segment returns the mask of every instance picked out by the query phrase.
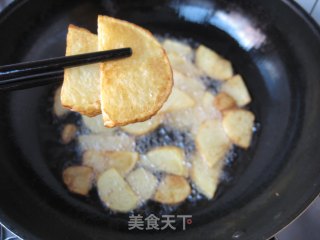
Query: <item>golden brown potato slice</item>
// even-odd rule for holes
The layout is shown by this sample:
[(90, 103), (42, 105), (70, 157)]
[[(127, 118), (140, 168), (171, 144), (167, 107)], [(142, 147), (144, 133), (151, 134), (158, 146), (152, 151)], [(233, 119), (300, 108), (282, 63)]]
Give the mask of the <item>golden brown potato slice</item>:
[(196, 137), (196, 146), (200, 154), (210, 167), (214, 166), (222, 160), (223, 160), (226, 154), (230, 150), (231, 143), (222, 126), (221, 122), (217, 119), (211, 119), (213, 120), (208, 120), (202, 123), (198, 130)]
[(190, 186), (188, 182), (184, 177), (172, 175), (167, 175), (160, 183), (158, 188), (153, 199), (158, 202), (166, 204), (176, 204), (181, 202), (185, 200), (189, 195), (191, 191), (191, 190)]
[(151, 198), (155, 191), (158, 184), (158, 180), (157, 179), (152, 173), (148, 171), (143, 168), (138, 168), (130, 173), (126, 178), (127, 181), (133, 190), (139, 197), (140, 201), (145, 201)]
[(238, 106), (242, 106), (246, 105), (251, 102), (251, 98), (249, 94), (248, 90), (241, 76), (240, 75), (236, 75), (234, 76), (223, 83), (221, 87), (221, 91), (226, 93), (232, 97), (236, 102)]
[(233, 143), (243, 148), (248, 148), (251, 142), (252, 135), (253, 131), (253, 126), (255, 117), (253, 113), (249, 111), (241, 109), (230, 109), (232, 110), (227, 110), (223, 112), (223, 119), (222, 123), (226, 133)]
[(191, 174), (191, 178), (194, 183), (196, 186), (199, 192), (206, 196), (208, 199), (212, 199), (219, 183), (219, 178), (223, 165), (221, 160), (221, 164), (218, 164), (211, 168), (208, 165), (200, 156), (195, 156), (192, 162)]
[(67, 187), (71, 192), (83, 195), (87, 195), (90, 190), (92, 186), (93, 178), (93, 172), (92, 168), (85, 166), (73, 166), (66, 168), (63, 172), (63, 180)]
[(108, 151), (116, 151), (120, 150), (133, 151), (134, 149), (135, 143), (134, 138), (125, 134), (119, 135), (111, 136), (108, 134), (92, 134), (90, 135), (82, 135), (78, 137), (79, 146), (83, 151), (87, 150)]
[(185, 156), (183, 150), (177, 147), (169, 146), (165, 146), (167, 147), (159, 147), (152, 150), (147, 153), (145, 157), (144, 155), (141, 160), (141, 164), (147, 168), (157, 171), (169, 173), (182, 176), (186, 176), (187, 175), (187, 171), (185, 163)]
[(187, 44), (185, 44), (180, 41), (178, 41), (170, 39), (165, 39), (163, 43), (162, 44), (167, 53), (172, 53), (177, 54), (181, 56), (191, 60), (193, 55), (193, 51), (191, 47)]
[(172, 91), (168, 99), (160, 110), (159, 113), (173, 112), (176, 111), (182, 110), (184, 109), (193, 107), (195, 105), (195, 101), (188, 95), (184, 92), (180, 90), (177, 88), (173, 87)]
[(102, 133), (106, 135), (111, 135), (115, 132), (116, 128), (107, 128), (103, 125), (103, 121), (102, 116), (101, 114), (94, 117), (89, 117), (82, 115), (83, 122), (86, 127), (93, 133)]
[(77, 130), (77, 127), (73, 124), (66, 124), (63, 129), (61, 136), (62, 141), (64, 144), (68, 144), (70, 142), (75, 138)]
[(128, 212), (132, 210), (137, 207), (138, 203), (138, 197), (132, 190), (126, 181), (122, 177), (115, 169), (109, 169), (101, 174), (97, 182), (97, 188), (100, 199), (111, 209), (115, 211), (122, 212)]
[(64, 115), (70, 111), (66, 108), (62, 106), (61, 101), (61, 87), (57, 88), (59, 89), (56, 89), (54, 96), (54, 101), (53, 110), (54, 114), (58, 117), (60, 117)]
[(221, 92), (215, 96), (214, 101), (214, 106), (220, 111), (224, 111), (224, 110), (236, 107), (237, 105), (235, 101), (231, 96), (224, 92)]
[(95, 172), (98, 175), (108, 169), (114, 168), (122, 176), (127, 175), (135, 166), (139, 158), (139, 154), (135, 152), (119, 151), (113, 151), (115, 152), (107, 151), (103, 151), (87, 150), (83, 155), (83, 164), (92, 168)]
[[(101, 113), (100, 104), (100, 87), (99, 64), (92, 64), (79, 67), (69, 68), (66, 69), (64, 75), (64, 79), (62, 87), (61, 98), (62, 105), (72, 110), (88, 116), (94, 116)], [(90, 33), (88, 30), (71, 25), (69, 25), (67, 39), (66, 56), (85, 53), (98, 51), (98, 39), (97, 35)]]
[(201, 45), (197, 48), (196, 52), (195, 61), (197, 67), (199, 68), (210, 77), (216, 80), (224, 81), (225, 80), (233, 76), (233, 71), (231, 63), (212, 50), (202, 45)]
[(146, 121), (142, 122), (135, 123), (126, 125), (126, 126), (121, 127), (121, 129), (130, 134), (138, 136), (141, 135), (146, 134), (152, 131), (158, 127), (161, 123), (162, 117), (161, 115), (156, 115)]
[(134, 24), (117, 19), (105, 16), (98, 16), (98, 25), (99, 49), (106, 50), (127, 47), (131, 47), (133, 52), (132, 56), (124, 59), (106, 62), (101, 64), (101, 105), (103, 116), (105, 126), (109, 127), (120, 126), (128, 124), (147, 120), (157, 113), (169, 96), (171, 92), (173, 81), (172, 72), (169, 61), (163, 48), (153, 36), (150, 32)]

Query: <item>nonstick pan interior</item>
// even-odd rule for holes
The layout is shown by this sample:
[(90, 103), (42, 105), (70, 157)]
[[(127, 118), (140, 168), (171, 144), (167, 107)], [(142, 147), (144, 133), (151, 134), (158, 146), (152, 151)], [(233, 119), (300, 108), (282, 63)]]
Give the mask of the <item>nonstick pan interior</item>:
[[(59, 165), (60, 158), (75, 158), (74, 153), (65, 151), (53, 144), (53, 139), (58, 138), (57, 125), (50, 113), (50, 98), (56, 85), (0, 94), (0, 191), (0, 219), (19, 234), (26, 238), (57, 239), (129, 239), (136, 237), (144, 239), (152, 238), (206, 239), (266, 239), (288, 223), (309, 204), (319, 191), (319, 178), (320, 162), (317, 158), (319, 137), (318, 123), (320, 116), (315, 104), (319, 101), (319, 82), (320, 70), (317, 65), (320, 59), (319, 30), (295, 5), (280, 1), (118, 1), (36, 1), (16, 1), (0, 18), (0, 43), (2, 47), (0, 64), (64, 55), (66, 30), (69, 23), (85, 27), (96, 33), (96, 14), (106, 14), (137, 23), (157, 34), (189, 39), (205, 44), (232, 61), (235, 71), (243, 75), (253, 99), (249, 107), (257, 117), (258, 128), (251, 147), (246, 151), (236, 150), (237, 157), (229, 168), (232, 180), (220, 187), (216, 198), (212, 201), (203, 201), (196, 205), (186, 204), (176, 209), (172, 214), (192, 214), (193, 223), (186, 230), (148, 232), (128, 230), (128, 215), (106, 213), (97, 203), (74, 196), (67, 191), (61, 181)], [(77, 116), (73, 115), (63, 121), (72, 121)], [(141, 208), (140, 213), (146, 213)]]

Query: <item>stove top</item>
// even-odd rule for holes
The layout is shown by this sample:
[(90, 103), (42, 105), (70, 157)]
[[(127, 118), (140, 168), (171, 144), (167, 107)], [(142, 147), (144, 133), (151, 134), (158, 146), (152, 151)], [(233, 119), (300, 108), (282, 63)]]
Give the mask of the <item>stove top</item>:
[[(320, 230), (320, 218), (319, 220), (320, 212), (320, 198), (318, 197), (306, 210), (303, 214), (285, 228), (278, 233), (274, 238), (269, 240), (298, 240), (302, 239), (311, 240), (319, 240)], [(320, 24), (320, 0), (296, 0), (316, 21)], [(0, 224), (0, 240), (22, 240), (20, 238)], [(0, 0), (0, 12), (6, 6), (14, 0)]]

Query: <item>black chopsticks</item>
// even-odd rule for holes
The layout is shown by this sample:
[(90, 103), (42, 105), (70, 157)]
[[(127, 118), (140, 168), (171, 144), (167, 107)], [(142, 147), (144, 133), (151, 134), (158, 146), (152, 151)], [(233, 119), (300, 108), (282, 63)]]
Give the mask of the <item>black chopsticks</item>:
[(36, 61), (19, 63), (10, 65), (0, 66), (0, 90), (7, 90), (20, 89), (42, 85), (52, 82), (62, 81), (63, 78), (64, 68), (73, 67), (116, 59), (131, 56), (132, 52), (131, 48), (122, 48), (119, 49), (89, 53), (76, 55), (59, 57)]
[(46, 73), (24, 76), (12, 78), (10, 79), (0, 80), (0, 91), (16, 90), (30, 88), (50, 84), (62, 82), (64, 74), (64, 70), (57, 70), (59, 71), (46, 72)]

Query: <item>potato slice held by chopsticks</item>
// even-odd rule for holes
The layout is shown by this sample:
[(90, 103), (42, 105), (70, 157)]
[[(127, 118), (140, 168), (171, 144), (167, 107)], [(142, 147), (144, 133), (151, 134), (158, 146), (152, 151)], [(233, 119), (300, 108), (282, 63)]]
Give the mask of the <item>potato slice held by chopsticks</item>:
[(196, 137), (196, 145), (198, 149), (200, 154), (210, 167), (212, 167), (221, 162), (230, 148), (231, 142), (225, 132), (219, 119), (213, 119), (211, 120), (207, 120), (203, 122), (198, 130)]
[(190, 186), (188, 182), (184, 177), (172, 175), (167, 175), (160, 183), (158, 188), (153, 199), (158, 202), (166, 204), (176, 204), (181, 202), (185, 200), (189, 195), (191, 191), (191, 190)]
[[(65, 69), (64, 78), (61, 93), (61, 101), (63, 106), (72, 110), (88, 116), (95, 116), (101, 113), (100, 102), (100, 76), (99, 63), (87, 65)], [(77, 27), (72, 25), (69, 25), (67, 37), (67, 45), (66, 56), (85, 53), (98, 51), (98, 39), (97, 35), (93, 34), (86, 29)]]
[(97, 182), (97, 188), (100, 199), (111, 209), (116, 211), (123, 212), (127, 212), (134, 209), (138, 204), (138, 197), (132, 190), (128, 184), (115, 169), (110, 169), (102, 173)]
[(233, 109), (231, 110), (227, 110), (223, 112), (223, 119), (222, 123), (226, 133), (233, 143), (243, 148), (248, 148), (251, 142), (252, 135), (253, 131), (253, 126), (255, 117), (254, 114), (249, 111), (241, 109)]
[(173, 83), (172, 71), (166, 53), (162, 47), (149, 31), (129, 22), (105, 16), (98, 16), (98, 28), (99, 50), (107, 50), (128, 47), (132, 48), (133, 53), (131, 57), (108, 62), (101, 64), (101, 103), (104, 125), (108, 127), (120, 126), (132, 123), (144, 121), (150, 118), (157, 113), (169, 96)]

